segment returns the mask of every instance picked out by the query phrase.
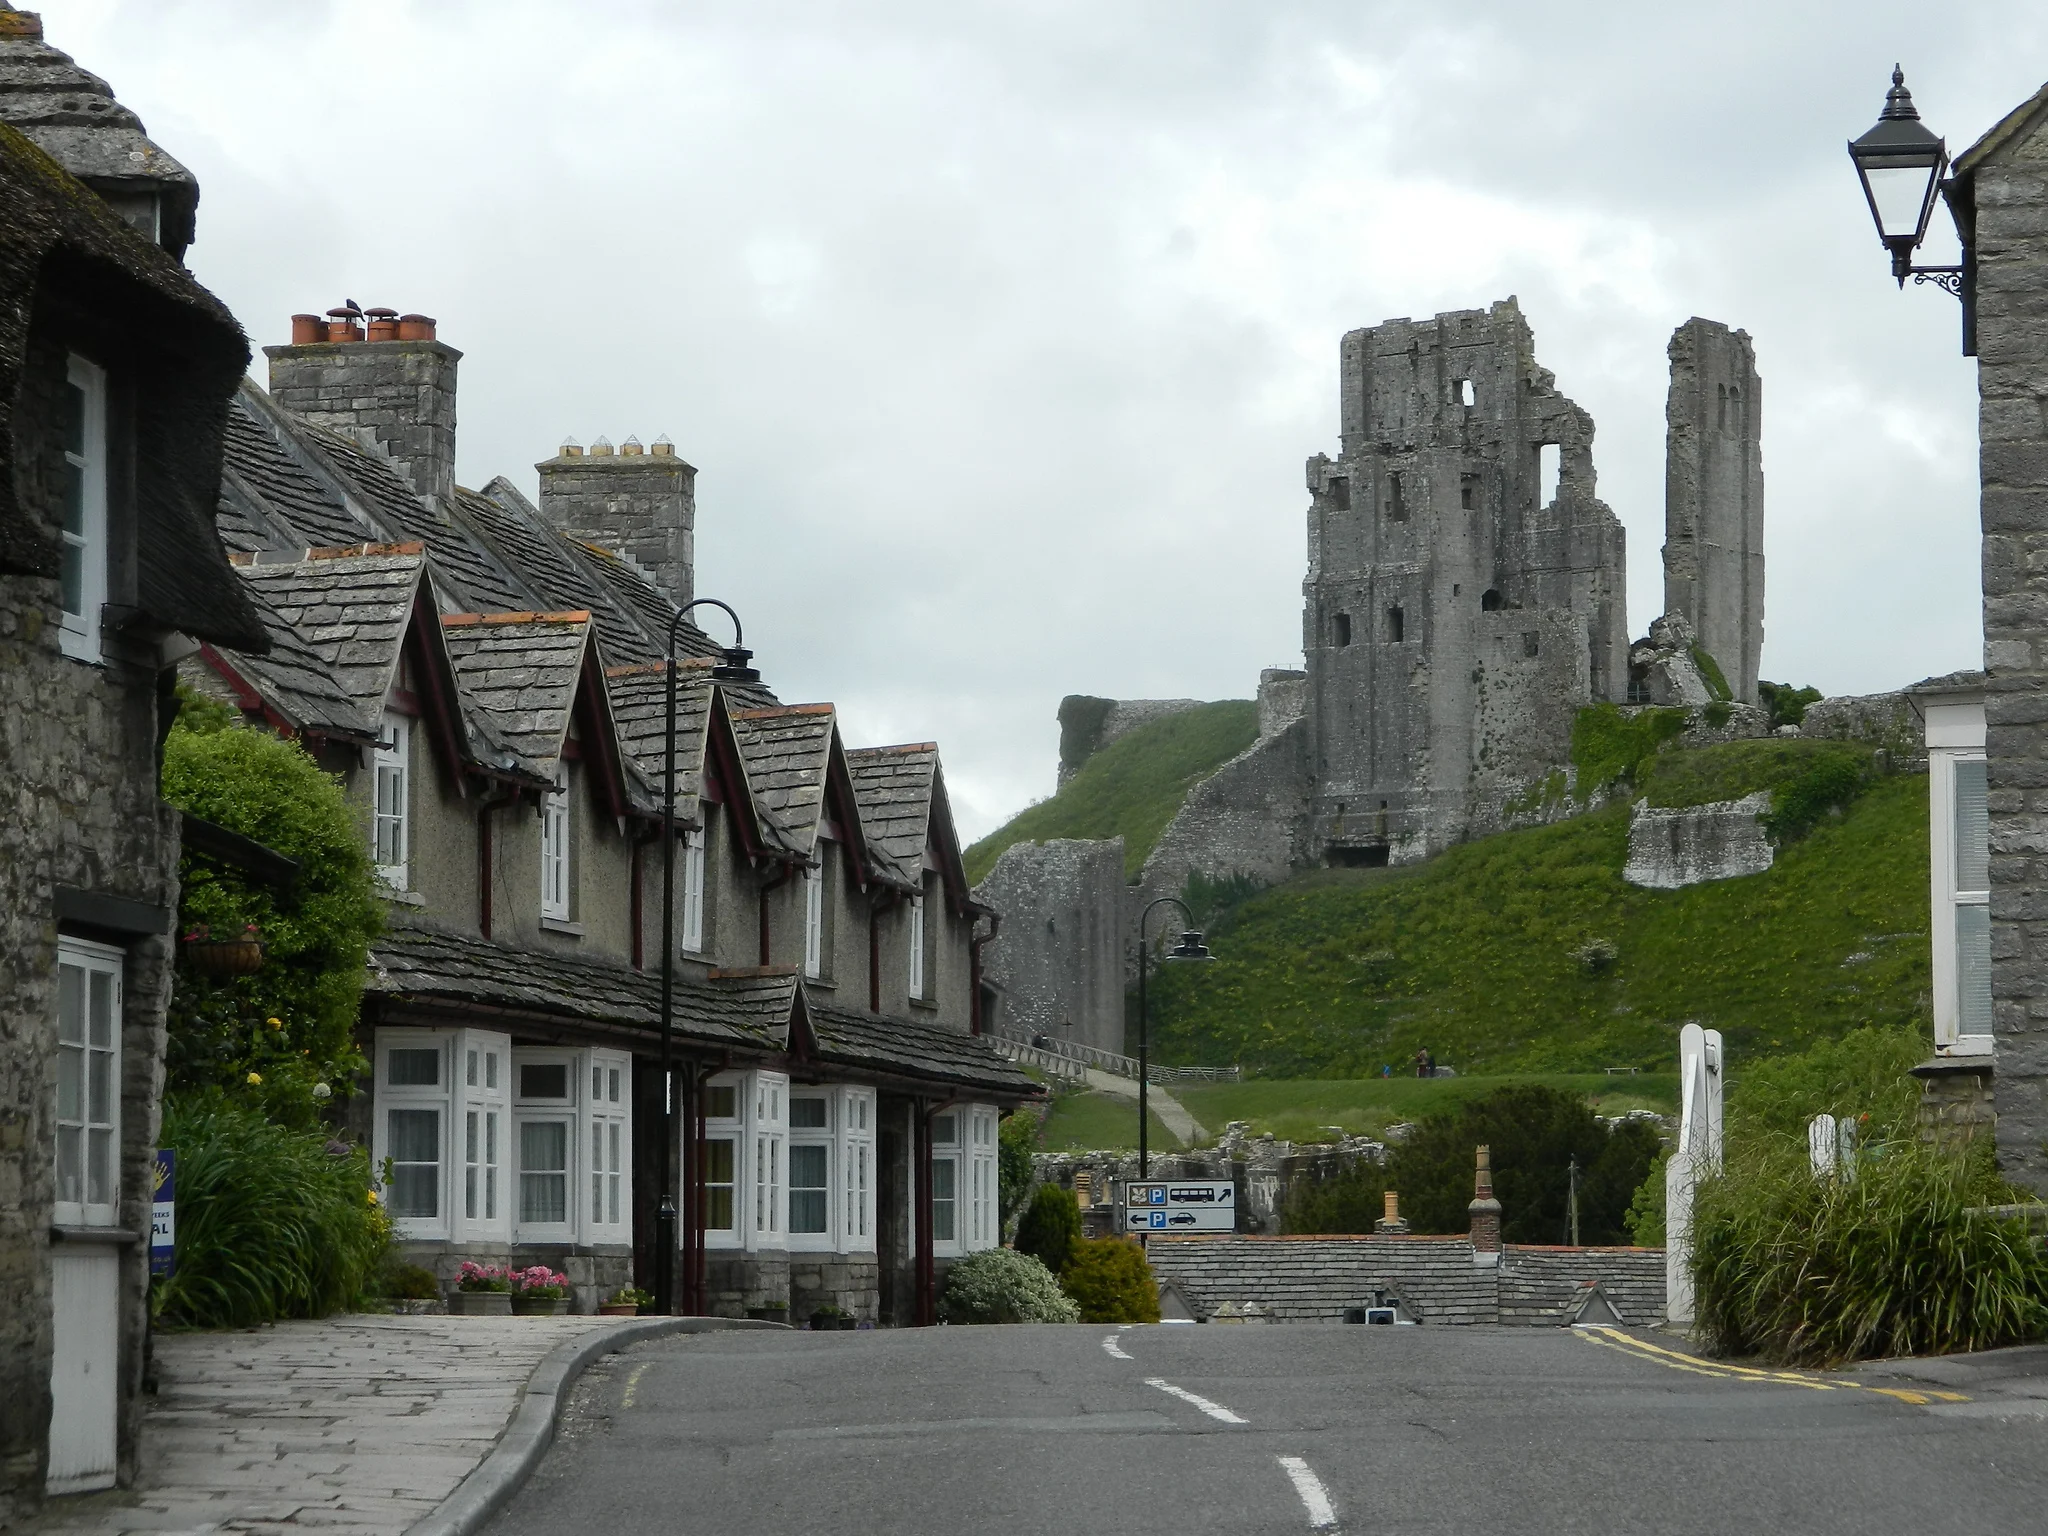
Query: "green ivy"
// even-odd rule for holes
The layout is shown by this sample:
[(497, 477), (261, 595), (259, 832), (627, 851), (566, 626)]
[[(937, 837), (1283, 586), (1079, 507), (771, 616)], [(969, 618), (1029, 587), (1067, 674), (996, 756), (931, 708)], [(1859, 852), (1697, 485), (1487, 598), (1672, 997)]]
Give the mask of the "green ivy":
[(1612, 703), (1605, 702), (1578, 710), (1574, 720), (1571, 745), (1571, 760), (1576, 773), (1578, 794), (1584, 798), (1621, 778), (1634, 782), (1646, 764), (1668, 743), (1685, 731), (1691, 712), (1682, 708), (1641, 708), (1626, 712)]
[(1696, 644), (1691, 647), (1691, 655), (1713, 700), (1717, 702), (1732, 701), (1733, 693), (1720, 666), (1714, 657), (1702, 646)]

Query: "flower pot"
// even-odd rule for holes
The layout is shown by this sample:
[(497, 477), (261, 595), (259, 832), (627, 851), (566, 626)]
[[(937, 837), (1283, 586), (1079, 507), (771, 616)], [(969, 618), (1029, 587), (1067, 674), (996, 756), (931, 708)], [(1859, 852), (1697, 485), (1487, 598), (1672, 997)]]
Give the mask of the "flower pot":
[(566, 1298), (552, 1297), (544, 1298), (514, 1294), (511, 1299), (511, 1310), (515, 1315), (530, 1316), (559, 1316), (567, 1306)]
[(633, 1317), (639, 1314), (638, 1304), (605, 1302), (597, 1308), (599, 1315), (608, 1316)]
[(788, 1307), (750, 1307), (746, 1309), (746, 1315), (751, 1320), (787, 1323), (789, 1319)]
[(449, 1312), (454, 1315), (485, 1316), (508, 1316), (512, 1310), (512, 1297), (508, 1291), (467, 1291), (458, 1289), (448, 1295)]
[(260, 969), (264, 962), (264, 946), (261, 940), (206, 941), (187, 942), (184, 947), (186, 955), (195, 969), (209, 975), (233, 975), (248, 974)]

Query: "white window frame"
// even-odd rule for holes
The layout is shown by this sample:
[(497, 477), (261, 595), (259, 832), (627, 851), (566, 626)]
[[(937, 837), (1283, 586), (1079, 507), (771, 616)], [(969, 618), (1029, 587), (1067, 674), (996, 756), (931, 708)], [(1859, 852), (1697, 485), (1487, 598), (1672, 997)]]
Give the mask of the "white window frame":
[(510, 1176), (511, 1098), (511, 1036), (489, 1031), (465, 1030), (457, 1039), (460, 1153), (460, 1178), (451, 1204), (453, 1233), (457, 1239), (510, 1241), (513, 1188)]
[[(957, 1256), (967, 1251), (962, 1238), (966, 1203), (963, 1177), (965, 1158), (964, 1136), (966, 1117), (965, 1107), (956, 1107), (931, 1116), (931, 1192), (932, 1242), (934, 1255), (948, 1257)], [(950, 1237), (940, 1237), (939, 1209), (942, 1204), (950, 1205), (951, 1231)], [(943, 1125), (948, 1127), (952, 1140), (942, 1142), (939, 1137)], [(940, 1201), (941, 1188), (950, 1190), (948, 1200)]]
[(583, 1145), (588, 1154), (585, 1182), (590, 1199), (583, 1226), (584, 1244), (630, 1244), (632, 1237), (632, 1058), (626, 1053), (594, 1049), (585, 1053), (581, 1072), (587, 1093), (581, 1132)]
[[(513, 1054), (512, 1170), (511, 1186), (514, 1243), (575, 1243), (583, 1204), (581, 1182), (583, 1171), (584, 1095), (581, 1091), (584, 1053), (571, 1050), (515, 1047)], [(560, 1123), (565, 1133), (563, 1213), (560, 1221), (528, 1220), (522, 1216), (527, 1170), (524, 1165), (525, 1131), (527, 1126)], [(561, 1065), (566, 1068), (565, 1099), (530, 1098), (523, 1092), (523, 1069), (527, 1067)], [(559, 1172), (553, 1169), (534, 1169), (535, 1176), (548, 1176)]]
[(1964, 1033), (1959, 927), (1964, 907), (1989, 911), (1989, 888), (1964, 890), (1958, 886), (1959, 847), (1956, 836), (1957, 770), (1961, 764), (1985, 762), (1986, 714), (1981, 698), (1929, 702), (1925, 709), (1926, 742), (1929, 752), (1932, 984), (1935, 1046), (1939, 1055), (1986, 1056), (1994, 1053), (1994, 1035), (1988, 1031)]
[(823, 972), (824, 905), (825, 877), (821, 849), (820, 861), (807, 866), (803, 872), (804, 924), (804, 949), (803, 974), (808, 979), (821, 979)]
[[(789, 1095), (784, 1208), (788, 1246), (793, 1250), (834, 1251), (838, 1247), (835, 1221), (841, 1173), (839, 1150), (840, 1121), (838, 1095), (826, 1088), (792, 1088)], [(820, 1231), (799, 1233), (796, 1228), (796, 1199), (795, 1170), (799, 1148), (811, 1148), (823, 1154), (824, 1185), (804, 1187), (808, 1190), (819, 1190), (823, 1197), (822, 1225)], [(799, 1128), (796, 1124), (795, 1105), (799, 1100), (823, 1104), (824, 1126)]]
[(683, 950), (696, 954), (704, 949), (704, 905), (706, 850), (706, 833), (702, 830), (690, 830), (683, 833), (682, 918), (680, 945)]
[(749, 1156), (752, 1196), (748, 1209), (748, 1247), (782, 1248), (787, 1246), (785, 1212), (788, 1077), (781, 1073), (755, 1072), (750, 1080)]
[[(61, 936), (58, 947), (57, 1031), (58, 1085), (53, 1117), (58, 1191), (52, 1218), (60, 1226), (118, 1226), (122, 1153), (121, 1133), (123, 986), (124, 951), (114, 947)], [(76, 973), (80, 1007), (75, 1038), (68, 1039), (63, 997), (65, 971)], [(106, 1006), (104, 1037), (94, 1038), (95, 993)], [(76, 1172), (65, 1177), (63, 1148), (68, 1141), (76, 1148), (70, 1161)], [(102, 1161), (102, 1187), (94, 1190), (93, 1170), (96, 1154)], [(66, 1095), (67, 1079), (74, 1092)]]
[(911, 898), (910, 909), (909, 998), (923, 1000), (926, 995), (927, 978), (925, 972), (925, 898), (921, 892)]
[(570, 795), (571, 776), (567, 763), (558, 763), (553, 790), (542, 795), (540, 807), (540, 840), (541, 916), (554, 920), (569, 921), (572, 914), (572, 870), (571, 841), (573, 808)]
[(838, 1160), (840, 1171), (836, 1244), (843, 1252), (871, 1252), (875, 1250), (875, 1187), (876, 1175), (875, 1124), (878, 1106), (874, 1090), (865, 1088), (841, 1088), (836, 1108), (841, 1129)]
[[(410, 892), (410, 791), (411, 721), (404, 716), (387, 710), (383, 717), (381, 737), (373, 750), (372, 775), (372, 824), (371, 849), (378, 879), (393, 892)], [(396, 860), (385, 860), (385, 852), (396, 852)]]
[(95, 662), (101, 659), (102, 612), (108, 596), (109, 537), (108, 528), (108, 433), (107, 376), (103, 368), (73, 353), (67, 359), (66, 384), (82, 394), (82, 453), (64, 447), (65, 463), (80, 476), (80, 527), (75, 531), (66, 526), (66, 516), (60, 512), (58, 526), (65, 559), (77, 558), (79, 566), (79, 611), (73, 612), (64, 602), (60, 578), (60, 650), (68, 657)]
[[(705, 1183), (706, 1247), (733, 1248), (743, 1247), (745, 1220), (748, 1204), (746, 1145), (750, 1087), (744, 1073), (727, 1073), (713, 1077), (707, 1085), (707, 1098), (711, 1088), (731, 1090), (734, 1102), (733, 1115), (705, 1116), (702, 1132), (705, 1142), (725, 1142), (731, 1149), (730, 1182)], [(709, 1197), (714, 1187), (731, 1190), (730, 1222), (724, 1227), (714, 1227), (709, 1224)]]
[(997, 1157), (999, 1113), (993, 1106), (975, 1105), (965, 1108), (968, 1218), (962, 1227), (961, 1241), (964, 1251), (972, 1252), (996, 1246), (1000, 1242), (998, 1188), (999, 1170)]
[[(438, 1155), (435, 1212), (431, 1217), (399, 1214), (392, 1192), (396, 1184), (383, 1186), (383, 1199), (397, 1237), (408, 1240), (444, 1239), (450, 1237), (455, 1206), (451, 1175), (455, 1142), (453, 1103), (456, 1036), (452, 1032), (402, 1027), (384, 1027), (375, 1032), (373, 1158), (379, 1177), (395, 1155), (389, 1120), (393, 1111), (434, 1111), (438, 1115), (436, 1140)], [(389, 1059), (395, 1050), (434, 1050), (439, 1058), (435, 1084), (391, 1084)]]

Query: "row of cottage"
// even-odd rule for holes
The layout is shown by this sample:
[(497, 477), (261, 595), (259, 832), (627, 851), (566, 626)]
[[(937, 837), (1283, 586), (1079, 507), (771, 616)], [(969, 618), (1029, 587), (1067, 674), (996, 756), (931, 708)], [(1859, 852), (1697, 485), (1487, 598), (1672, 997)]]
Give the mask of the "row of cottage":
[[(297, 317), (259, 389), (237, 322), (184, 268), (198, 187), (100, 81), (43, 41), (37, 17), (0, 10), (0, 852), (0, 1291), (0, 1376), (0, 1524), (41, 1495), (114, 1483), (135, 1467), (146, 1322), (146, 1257), (181, 846), (209, 831), (159, 800), (157, 773), (182, 684), (303, 745), (356, 803), (390, 911), (371, 955), (358, 1038), (373, 1071), (346, 1105), (347, 1133), (370, 1147), (402, 1251), (450, 1281), (463, 1258), (566, 1269), (583, 1309), (623, 1283), (654, 1284), (664, 1198), (677, 1202), (678, 1309), (805, 1316), (826, 1304), (879, 1323), (926, 1323), (947, 1261), (998, 1242), (997, 1123), (1039, 1088), (977, 1038), (992, 914), (971, 899), (934, 746), (847, 747), (830, 704), (783, 704), (740, 652), (693, 622), (694, 471), (667, 441), (565, 447), (541, 466), (538, 506), (501, 478), (475, 493), (454, 483), (457, 353), (426, 317), (374, 310)], [(258, 850), (212, 831), (194, 854), (270, 868)], [(664, 914), (672, 902), (675, 946), (664, 1038)], [(673, 741), (673, 838), (663, 811)]]

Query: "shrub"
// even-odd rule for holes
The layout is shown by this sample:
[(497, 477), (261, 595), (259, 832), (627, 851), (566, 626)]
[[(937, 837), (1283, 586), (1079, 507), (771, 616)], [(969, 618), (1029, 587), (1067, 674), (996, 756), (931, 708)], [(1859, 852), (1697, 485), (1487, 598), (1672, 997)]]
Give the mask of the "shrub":
[(1802, 687), (1759, 680), (1757, 688), (1760, 703), (1768, 710), (1770, 724), (1773, 729), (1786, 725), (1801, 724), (1808, 705), (1822, 701), (1823, 694), (1814, 687)]
[(949, 1323), (1072, 1323), (1080, 1320), (1079, 1309), (1061, 1290), (1052, 1273), (1033, 1256), (1012, 1249), (996, 1248), (973, 1253), (952, 1265), (939, 1306), (940, 1316)]
[(1731, 1157), (1724, 1173), (1702, 1181), (1695, 1196), (1693, 1262), (1700, 1333), (1711, 1352), (1825, 1366), (1856, 1359), (1984, 1349), (2048, 1336), (2048, 1259), (2022, 1222), (1972, 1214), (1971, 1209), (2011, 1198), (1991, 1165), (1988, 1146), (1964, 1153), (1912, 1140), (1867, 1146), (1853, 1180), (1813, 1178), (1803, 1137), (1772, 1135)]
[(1639, 1247), (1656, 1248), (1665, 1246), (1667, 1206), (1666, 1191), (1666, 1172), (1668, 1152), (1660, 1150), (1631, 1200), (1624, 1221), (1633, 1243)]
[(1079, 1308), (1079, 1320), (1088, 1323), (1157, 1323), (1160, 1318), (1157, 1287), (1142, 1246), (1133, 1240), (1113, 1237), (1081, 1240), (1061, 1275), (1060, 1286)]
[(1903, 1139), (1916, 1123), (1919, 1087), (1907, 1071), (1925, 1056), (1928, 1049), (1924, 1032), (1908, 1027), (1886, 1029), (1867, 1026), (1794, 1054), (1769, 1057), (1743, 1064), (1727, 1090), (1732, 1139), (1804, 1136), (1810, 1119), (1819, 1113), (1865, 1116), (1863, 1140)]
[(367, 1154), (329, 1142), (323, 1133), (298, 1131), (276, 1124), (255, 1108), (227, 1103), (217, 1097), (167, 1102), (159, 1144), (177, 1151), (178, 1212), (175, 1273), (155, 1289), (155, 1306), (166, 1321), (211, 1328), (248, 1326), (288, 1318), (318, 1317), (347, 1308), (367, 1291), (382, 1267), (389, 1241), (389, 1222), (372, 1192)]
[(364, 831), (339, 786), (301, 748), (266, 732), (232, 725), (221, 707), (187, 694), (164, 749), (163, 798), (301, 862), (295, 889), (287, 896), (193, 850), (181, 858), (180, 932), (241, 933), (253, 923), (267, 944), (265, 965), (253, 974), (229, 977), (202, 976), (179, 958), (169, 1011), (167, 1092), (221, 1091), (255, 1102), (274, 1120), (306, 1129), (368, 1068), (353, 1041), (369, 943), (382, 923)]
[(1843, 811), (1869, 783), (1868, 764), (1849, 754), (1830, 754), (1817, 757), (1800, 775), (1776, 787), (1771, 811), (1758, 820), (1766, 833), (1779, 845), (1805, 834), (1829, 816)]
[(1319, 1181), (1298, 1180), (1293, 1183), (1282, 1216), (1283, 1230), (1290, 1234), (1368, 1234), (1384, 1211), (1383, 1197), (1389, 1181), (1385, 1166), (1361, 1160), (1333, 1177)]
[(1038, 1187), (1019, 1223), (1015, 1243), (1017, 1251), (1037, 1258), (1050, 1273), (1057, 1274), (1064, 1272), (1082, 1238), (1082, 1224), (1076, 1197), (1070, 1192), (1052, 1183)]
[(388, 1254), (379, 1282), (380, 1293), (389, 1299), (423, 1300), (438, 1299), (442, 1293), (434, 1273), (420, 1265), (396, 1261)]
[(1576, 711), (1569, 754), (1577, 774), (1576, 788), (1582, 799), (1617, 779), (1635, 780), (1648, 762), (1669, 742), (1683, 733), (1690, 719), (1690, 712), (1682, 708), (1643, 708), (1626, 715), (1614, 704), (1605, 702)]

